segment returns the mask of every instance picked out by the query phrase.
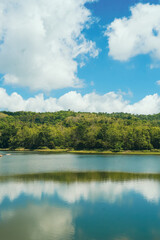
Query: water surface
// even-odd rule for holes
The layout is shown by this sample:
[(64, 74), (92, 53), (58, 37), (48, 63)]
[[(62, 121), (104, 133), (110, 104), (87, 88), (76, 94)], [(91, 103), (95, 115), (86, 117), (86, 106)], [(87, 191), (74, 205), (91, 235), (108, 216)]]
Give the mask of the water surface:
[[(16, 179), (0, 180), (0, 239), (5, 240), (92, 240), (155, 240), (160, 239), (160, 178), (158, 174), (154, 178), (154, 174), (160, 172), (160, 156), (117, 156), (62, 154), (12, 153), (12, 156), (5, 156), (0, 159), (0, 175), (21, 174), (32, 173), (44, 173), (56, 171), (62, 172), (62, 177), (54, 181), (51, 176), (43, 179), (43, 174), (40, 180), (33, 177)], [(71, 173), (76, 171), (83, 172), (95, 170), (95, 172), (90, 179), (84, 172), (80, 178), (73, 178)], [(99, 171), (106, 171), (125, 172), (123, 173), (110, 173), (109, 178), (104, 179)], [(144, 175), (139, 173), (153, 173), (152, 175)], [(133, 176), (126, 173), (131, 172), (135, 173)]]
[(76, 240), (89, 240), (93, 239), (100, 240), (111, 239), (115, 240), (119, 239), (121, 240), (128, 239), (143, 240), (160, 239), (160, 182), (148, 180), (139, 181), (115, 182), (110, 181), (100, 182), (76, 182), (68, 184), (50, 181), (16, 182), (4, 182), (0, 183), (0, 233), (1, 239), (8, 240), (38, 240), (36, 239), (45, 240), (67, 240), (71, 239)]
[(11, 152), (11, 155), (9, 156), (4, 155), (0, 160), (0, 175), (27, 173), (49, 172), (56, 171), (108, 171), (131, 172), (157, 173), (160, 173), (160, 156), (154, 155), (143, 155), (145, 156), (139, 155), (100, 155), (70, 154), (34, 153)]

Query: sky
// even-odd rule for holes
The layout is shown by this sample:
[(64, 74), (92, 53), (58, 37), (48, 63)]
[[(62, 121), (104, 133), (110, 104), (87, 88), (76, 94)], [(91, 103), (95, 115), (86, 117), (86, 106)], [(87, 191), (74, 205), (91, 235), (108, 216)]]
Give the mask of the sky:
[(66, 0), (0, 0), (0, 110), (17, 111), (55, 112), (61, 110), (67, 110), (91, 112), (126, 112), (136, 114), (154, 114), (160, 112), (160, 1), (156, 0), (149, 1), (145, 0)]

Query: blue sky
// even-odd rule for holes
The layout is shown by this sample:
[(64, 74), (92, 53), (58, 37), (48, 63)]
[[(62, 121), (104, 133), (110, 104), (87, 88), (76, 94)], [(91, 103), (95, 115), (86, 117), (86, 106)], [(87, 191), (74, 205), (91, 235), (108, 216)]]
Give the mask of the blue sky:
[(125, 112), (151, 114), (160, 112), (160, 99), (159, 95), (160, 87), (158, 83), (160, 79), (160, 48), (157, 43), (160, 43), (160, 6), (159, 1), (154, 0), (150, 1), (126, 0), (99, 0), (95, 1), (79, 0), (72, 0), (68, 3), (64, 0), (45, 1), (41, 0), (38, 5), (38, 0), (30, 0), (26, 4), (24, 0), (20, 3), (16, 0), (11, 0), (12, 4), (4, 3), (0, 0), (1, 15), (2, 23), (0, 27), (0, 37), (1, 41), (0, 54), (0, 71), (1, 75), (0, 88), (0, 109), (15, 111), (21, 110), (44, 111), (52, 111), (72, 109), (76, 111), (113, 112)]
[(130, 7), (140, 2), (143, 3), (149, 3), (156, 4), (160, 1), (141, 1), (125, 0), (121, 1), (115, 0), (100, 0), (100, 1), (87, 5), (91, 10), (95, 16), (99, 19), (99, 23), (94, 24), (89, 31), (86, 32), (87, 36), (97, 42), (97, 46), (102, 50), (96, 59), (92, 59), (84, 68), (79, 71), (80, 78), (86, 79), (88, 83), (92, 81), (94, 82), (94, 86), (83, 90), (85, 92), (94, 90), (100, 94), (103, 94), (110, 91), (116, 91), (120, 90), (123, 92), (132, 92), (133, 94), (129, 101), (136, 102), (144, 97), (149, 94), (159, 93), (160, 87), (156, 83), (160, 78), (160, 68), (156, 68), (152, 69), (149, 67), (152, 62), (151, 58), (147, 55), (140, 55), (133, 58), (126, 62), (121, 62), (113, 60), (108, 54), (107, 38), (103, 37), (103, 32), (106, 26), (112, 22), (116, 18), (129, 17), (131, 13), (130, 12)]

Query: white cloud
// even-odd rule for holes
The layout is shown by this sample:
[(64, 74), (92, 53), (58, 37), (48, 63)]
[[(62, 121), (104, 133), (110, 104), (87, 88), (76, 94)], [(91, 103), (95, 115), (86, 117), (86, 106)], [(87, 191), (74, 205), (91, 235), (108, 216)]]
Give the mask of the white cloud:
[(116, 19), (109, 25), (105, 34), (109, 39), (109, 55), (113, 57), (115, 60), (125, 61), (137, 55), (142, 54), (149, 54), (160, 61), (160, 5), (149, 4), (143, 4), (139, 3), (131, 8), (131, 16), (127, 18), (125, 16), (121, 19)]
[(94, 57), (99, 53), (95, 46), (95, 43), (86, 39), (82, 32), (88, 26), (92, 19), (91, 13), (85, 6), (85, 2), (93, 2), (90, 0), (27, 0), (6, 0), (8, 1), (0, 0), (0, 73), (4, 74), (4, 83), (9, 84), (14, 84), (22, 86), (27, 86), (34, 90), (40, 89), (47, 90), (69, 87), (77, 87), (82, 85), (81, 81), (77, 78), (77, 72), (78, 62), (75, 57), (86, 55), (87, 54)]
[(159, 84), (160, 86), (160, 80), (159, 80), (156, 82), (158, 86)]
[(154, 95), (149, 95), (143, 98), (143, 99), (136, 103), (135, 104), (126, 106), (125, 111), (130, 113), (143, 114), (155, 114), (160, 112), (160, 96), (157, 94), (152, 94)]
[(99, 95), (93, 92), (83, 96), (75, 91), (69, 92), (63, 95), (59, 98), (55, 98), (51, 97), (47, 99), (45, 99), (43, 94), (40, 94), (32, 98), (29, 98), (25, 100), (22, 96), (15, 92), (10, 95), (9, 96), (4, 88), (0, 88), (0, 110), (19, 111), (26, 111), (45, 112), (45, 111), (49, 112), (53, 112), (61, 110), (66, 110), (70, 109), (75, 111), (94, 112), (106, 112), (110, 113), (115, 112), (125, 112), (137, 114), (152, 114), (160, 112), (160, 97), (158, 94), (148, 95), (138, 102), (131, 104), (123, 98), (124, 93), (119, 91), (118, 93), (113, 92), (109, 92), (103, 95)]

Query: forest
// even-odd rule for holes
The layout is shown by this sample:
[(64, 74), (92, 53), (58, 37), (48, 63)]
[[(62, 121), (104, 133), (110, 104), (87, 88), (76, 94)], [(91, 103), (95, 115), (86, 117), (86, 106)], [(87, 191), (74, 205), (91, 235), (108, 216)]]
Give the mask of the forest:
[(61, 111), (52, 113), (48, 112), (44, 113), (26, 112), (8, 112), (6, 111), (0, 112), (0, 149), (9, 149), (13, 150), (19, 148), (34, 150), (35, 149), (62, 149), (85, 150), (98, 150), (102, 151), (109, 150), (116, 152), (127, 150), (160, 150), (160, 114), (150, 115), (136, 115), (124, 113), (114, 113), (110, 114), (106, 113), (100, 113), (74, 112), (69, 110), (67, 111)]

